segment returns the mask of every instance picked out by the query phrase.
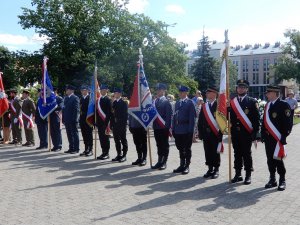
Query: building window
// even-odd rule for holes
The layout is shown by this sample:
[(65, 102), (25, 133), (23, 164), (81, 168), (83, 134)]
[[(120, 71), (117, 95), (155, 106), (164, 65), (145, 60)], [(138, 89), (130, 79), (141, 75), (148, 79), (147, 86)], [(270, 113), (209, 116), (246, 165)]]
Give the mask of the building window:
[(264, 59), (263, 68), (264, 71), (269, 71), (270, 59)]
[(258, 84), (259, 82), (259, 73), (253, 73), (253, 84)]
[(243, 60), (242, 62), (243, 74), (243, 79), (248, 80), (248, 61), (247, 60)]

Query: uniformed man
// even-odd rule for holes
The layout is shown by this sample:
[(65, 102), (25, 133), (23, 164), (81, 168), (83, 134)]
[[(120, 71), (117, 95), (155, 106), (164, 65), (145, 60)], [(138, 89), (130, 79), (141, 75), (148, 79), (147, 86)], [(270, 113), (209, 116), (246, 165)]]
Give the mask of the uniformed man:
[(97, 99), (96, 104), (97, 109), (96, 118), (96, 125), (98, 129), (98, 132), (102, 153), (101, 155), (97, 157), (97, 159), (102, 160), (110, 159), (109, 158), (110, 142), (109, 138), (110, 132), (110, 120), (112, 107), (111, 106), (111, 102), (108, 96), (107, 95), (108, 90), (108, 86), (104, 84), (101, 84), (100, 88), (100, 92), (101, 96)]
[(64, 99), (64, 107), (62, 111), (62, 120), (65, 126), (67, 134), (69, 145), (69, 149), (63, 153), (75, 154), (79, 153), (80, 149), (79, 148), (79, 137), (78, 130), (77, 125), (78, 127), (80, 109), (79, 108), (79, 99), (74, 93), (75, 87), (72, 85), (67, 85), (66, 88), (66, 95)]
[(215, 179), (219, 177), (220, 156), (220, 152), (222, 144), (222, 134), (217, 124), (216, 119), (217, 102), (218, 90), (215, 86), (210, 86), (206, 91), (206, 96), (207, 102), (203, 105), (199, 116), (198, 125), (199, 135), (199, 139), (203, 141), (206, 163), (205, 163), (208, 167), (208, 171), (204, 174), (203, 178), (210, 178)]
[(17, 89), (11, 89), (10, 92), (11, 103), (10, 105), (11, 119), (12, 135), (13, 139), (9, 144), (23, 145), (22, 144), (22, 131), (23, 123), (21, 111), (23, 102), (23, 100), (17, 96)]
[(23, 146), (31, 147), (35, 145), (34, 134), (33, 127), (34, 129), (34, 117), (36, 109), (36, 107), (33, 100), (30, 97), (30, 93), (28, 89), (24, 89), (22, 93), (23, 104), (22, 105), (22, 116), (24, 124), (24, 129), (25, 133), (26, 141), (27, 142), (22, 145)]
[(88, 107), (90, 98), (88, 91), (88, 87), (84, 85), (81, 88), (81, 93), (82, 95), (80, 99), (80, 121), (79, 119), (81, 131), (85, 147), (85, 148), (84, 152), (79, 155), (81, 156), (92, 156), (93, 154), (93, 128), (88, 124), (86, 120), (87, 116)]
[[(47, 118), (43, 119), (41, 118), (40, 113), (38, 107), (38, 102), (36, 105), (35, 120), (35, 122), (37, 126), (38, 135), (40, 140), (40, 144), (39, 147), (35, 148), (38, 150), (40, 149), (44, 149), (48, 148), (48, 120)], [(38, 98), (40, 97), (41, 93), (41, 89), (38, 89)]]
[(172, 171), (175, 173), (189, 174), (189, 167), (191, 160), (191, 147), (193, 139), (193, 135), (195, 120), (195, 116), (196, 114), (194, 105), (192, 100), (188, 98), (188, 94), (189, 88), (184, 86), (179, 86), (179, 97), (180, 99), (176, 102), (175, 107), (175, 111), (172, 123), (173, 124), (172, 128), (172, 132), (175, 139), (176, 146), (179, 151), (180, 159), (180, 166), (176, 169)]
[(122, 90), (119, 88), (114, 88), (114, 100), (112, 106), (112, 112), (111, 121), (110, 123), (113, 130), (113, 136), (114, 138), (117, 155), (112, 161), (115, 161), (122, 162), (126, 161), (126, 157), (128, 149), (128, 143), (126, 137), (127, 124), (128, 116), (128, 106), (126, 102), (122, 100)]
[(268, 100), (265, 110), (264, 115), (264, 119), (262, 129), (262, 142), (265, 142), (265, 147), (267, 158), (267, 162), (270, 175), (269, 182), (265, 186), (265, 188), (271, 188), (277, 186), (276, 175), (275, 177), (276, 170), (279, 175), (279, 181), (278, 190), (282, 191), (286, 189), (286, 182), (285, 177), (286, 171), (283, 159), (286, 155), (285, 149), (284, 148), (287, 143), (286, 140), (287, 136), (289, 135), (292, 128), (293, 124), (290, 118), (291, 116), (291, 109), (288, 103), (279, 99), (280, 95), (280, 88), (277, 86), (267, 86), (266, 92), (266, 96)]
[(158, 162), (153, 166), (152, 165), (152, 169), (157, 169), (162, 170), (166, 169), (166, 165), (169, 153), (169, 137), (171, 124), (172, 112), (172, 107), (170, 103), (166, 97), (165, 98), (165, 93), (167, 88), (165, 84), (159, 83), (156, 87), (156, 91), (157, 97), (154, 102), (155, 107), (159, 115), (153, 123), (154, 135), (156, 141), (158, 158)]
[(243, 178), (241, 172), (243, 165), (246, 172), (244, 183), (245, 185), (249, 185), (251, 182), (251, 173), (253, 170), (252, 154), (251, 151), (252, 142), (257, 139), (257, 133), (259, 130), (259, 114), (258, 105), (257, 101), (253, 98), (247, 95), (249, 85), (249, 81), (241, 79), (237, 81), (236, 93), (237, 91), (237, 96), (230, 101), (230, 108), (231, 128), (232, 142), (234, 150), (234, 161), (235, 175), (231, 182), (234, 183), (238, 182), (243, 181)]
[(62, 114), (63, 104), (63, 99), (62, 97), (58, 95), (56, 87), (53, 87), (53, 90), (56, 96), (56, 100), (57, 106), (55, 110), (50, 114), (50, 133), (52, 141), (53, 147), (51, 150), (52, 151), (57, 152), (61, 150), (62, 148), (62, 144), (61, 125)]
[(147, 132), (145, 129), (133, 116), (129, 115), (129, 130), (132, 134), (134, 143), (136, 147), (137, 155), (138, 157), (136, 161), (132, 162), (132, 165), (145, 166), (147, 162)]

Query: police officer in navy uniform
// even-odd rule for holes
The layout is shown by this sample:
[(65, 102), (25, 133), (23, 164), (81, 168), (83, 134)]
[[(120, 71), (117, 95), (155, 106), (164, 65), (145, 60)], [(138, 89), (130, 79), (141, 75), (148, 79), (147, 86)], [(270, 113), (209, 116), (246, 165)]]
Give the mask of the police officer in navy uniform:
[(74, 93), (75, 87), (72, 85), (67, 85), (66, 88), (66, 95), (64, 99), (64, 107), (62, 111), (62, 120), (65, 126), (69, 143), (69, 149), (64, 153), (74, 154), (79, 153), (80, 149), (79, 148), (79, 135), (77, 125), (78, 127), (79, 118), (79, 114), (80, 108), (79, 99)]
[[(35, 122), (37, 126), (38, 135), (40, 140), (40, 144), (39, 147), (35, 148), (38, 150), (40, 149), (44, 149), (48, 148), (48, 120), (47, 118), (43, 119), (41, 118), (40, 113), (38, 107), (38, 102), (36, 105), (35, 118)], [(38, 89), (38, 98), (40, 97), (41, 93), (41, 89)]]
[(141, 124), (141, 123), (136, 120), (132, 115), (129, 115), (129, 130), (132, 134), (134, 143), (136, 147), (137, 155), (138, 157), (136, 161), (132, 162), (132, 165), (145, 166), (147, 162), (147, 133), (145, 129)]
[(58, 95), (56, 87), (53, 87), (53, 90), (56, 96), (56, 100), (57, 106), (55, 110), (50, 114), (50, 133), (52, 141), (53, 147), (51, 150), (52, 151), (57, 152), (61, 150), (62, 148), (62, 144), (61, 125), (61, 121), (63, 105), (63, 99), (62, 97)]
[(194, 104), (192, 100), (188, 98), (188, 94), (189, 88), (185, 86), (179, 86), (179, 94), (180, 100), (177, 101), (175, 105), (175, 111), (172, 122), (173, 126), (172, 127), (172, 131), (175, 141), (176, 146), (179, 151), (180, 159), (180, 166), (176, 169), (172, 171), (175, 173), (189, 174), (189, 167), (191, 160), (191, 149), (193, 138), (195, 119), (196, 114)]
[[(199, 139), (203, 141), (206, 163), (205, 163), (208, 167), (208, 172), (202, 177), (206, 178), (210, 178), (215, 179), (219, 177), (220, 155), (217, 151), (218, 145), (222, 140), (223, 135), (220, 130), (216, 136), (211, 128), (207, 119), (204, 114), (204, 109), (205, 105), (203, 103), (199, 117), (198, 124), (199, 135)], [(209, 86), (207, 90), (206, 89), (206, 94), (207, 104), (209, 104), (209, 109), (214, 119), (216, 119), (217, 101), (218, 91), (217, 87), (213, 86)]]
[(111, 127), (113, 130), (113, 134), (117, 155), (112, 161), (115, 161), (122, 162), (126, 161), (126, 157), (128, 149), (128, 143), (126, 137), (127, 124), (128, 116), (128, 106), (126, 102), (122, 99), (122, 92), (121, 88), (115, 87), (114, 90), (114, 100), (112, 106)]
[(102, 111), (105, 115), (105, 119), (98, 114), (101, 113), (99, 109), (97, 109), (96, 118), (96, 123), (98, 130), (98, 134), (99, 136), (102, 153), (101, 155), (96, 158), (99, 160), (104, 160), (109, 159), (110, 142), (109, 137), (109, 125), (111, 114), (112, 107), (111, 105), (111, 101), (107, 95), (108, 90), (108, 86), (105, 84), (101, 84), (100, 89), (101, 97), (97, 100), (96, 105), (100, 100), (100, 106)]
[[(281, 135), (280, 143), (283, 145), (287, 145), (286, 138), (290, 134), (293, 124), (291, 118), (291, 109), (288, 103), (279, 99), (280, 95), (280, 88), (277, 86), (273, 86), (269, 85), (266, 90), (266, 94), (267, 98), (270, 103), (270, 107), (268, 112), (269, 118), (271, 122)], [(285, 177), (286, 171), (283, 159), (273, 159), (275, 149), (278, 141), (274, 138), (266, 127), (266, 121), (264, 120), (262, 128), (262, 136), (261, 138), (262, 142), (265, 142), (265, 147), (268, 167), (270, 175), (269, 182), (265, 186), (265, 188), (271, 188), (277, 186), (276, 175), (275, 177), (276, 170), (279, 175), (279, 181), (278, 190), (282, 191), (286, 189), (286, 182)]]
[(90, 96), (88, 92), (88, 87), (85, 85), (84, 84), (81, 88), (81, 92), (82, 96), (80, 98), (80, 117), (79, 122), (81, 130), (81, 132), (83, 139), (83, 143), (84, 141), (85, 148), (84, 152), (79, 155), (81, 156), (92, 156), (93, 154), (93, 128), (88, 124), (86, 120), (87, 116), (88, 107), (90, 98)]
[(246, 80), (241, 79), (237, 81), (237, 85), (236, 90), (238, 103), (244, 113), (250, 121), (252, 125), (253, 129), (250, 134), (241, 121), (239, 117), (232, 108), (232, 103), (230, 110), (231, 128), (232, 142), (234, 150), (234, 161), (235, 175), (231, 182), (234, 183), (238, 182), (243, 181), (243, 178), (241, 172), (243, 165), (246, 172), (244, 183), (246, 185), (251, 184), (251, 173), (253, 170), (252, 154), (251, 150), (252, 142), (257, 139), (257, 133), (259, 130), (259, 112), (258, 105), (257, 101), (253, 98), (247, 95), (249, 84), (250, 83)]
[(172, 111), (172, 107), (170, 103), (166, 97), (165, 98), (165, 93), (167, 88), (165, 84), (160, 83), (156, 85), (157, 97), (154, 102), (155, 107), (159, 115), (165, 123), (163, 126), (157, 117), (153, 123), (154, 135), (156, 141), (158, 158), (158, 162), (153, 166), (152, 165), (152, 169), (157, 169), (162, 170), (166, 169), (166, 165), (169, 153), (169, 134), (171, 125)]

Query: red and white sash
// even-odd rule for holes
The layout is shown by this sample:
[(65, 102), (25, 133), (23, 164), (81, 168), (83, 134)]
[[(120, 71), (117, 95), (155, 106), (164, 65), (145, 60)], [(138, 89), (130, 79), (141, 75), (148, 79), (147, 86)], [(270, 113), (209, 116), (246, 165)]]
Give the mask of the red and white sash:
[(34, 128), (34, 124), (32, 118), (32, 114), (29, 116), (23, 112), (22, 111), (22, 115), (23, 119), (28, 121), (27, 126), (25, 127), (30, 128)]
[[(158, 112), (157, 113), (157, 118), (155, 120), (161, 128), (164, 128), (162, 129), (166, 128), (165, 122), (166, 123), (164, 119), (162, 118)], [(169, 137), (172, 137), (172, 130), (173, 129), (169, 128), (169, 134), (168, 132)]]
[(231, 100), (231, 104), (232, 108), (237, 116), (237, 117), (241, 122), (246, 129), (250, 134), (253, 132), (253, 127), (251, 122), (240, 106), (240, 105), (236, 97), (235, 98)]
[(269, 112), (270, 102), (266, 104), (264, 115), (264, 124), (267, 130), (277, 142), (274, 153), (273, 158), (279, 160), (280, 160), (284, 159), (287, 155), (287, 153), (285, 149), (285, 146), (281, 144), (280, 139), (281, 141), (281, 134), (271, 121), (269, 116)]
[(97, 103), (97, 111), (99, 115), (103, 121), (104, 123), (106, 119), (106, 115), (101, 108), (100, 104), (101, 98), (100, 96)]
[(17, 113), (15, 107), (13, 105), (13, 100), (10, 105), (12, 111), (16, 116)]
[[(216, 136), (218, 136), (219, 132), (219, 128), (217, 123), (211, 112), (209, 108), (209, 103), (208, 102), (204, 104), (203, 111), (205, 118), (209, 125), (209, 126), (215, 135)], [(223, 144), (223, 142), (219, 142), (218, 144), (217, 151), (219, 153), (223, 153), (224, 149)]]
[[(23, 122), (22, 115), (20, 114), (17, 119), (18, 119), (19, 125), (19, 127), (23, 127)], [(17, 115), (17, 112), (14, 106), (13, 105), (13, 100), (10, 105), (12, 111), (15, 116)]]

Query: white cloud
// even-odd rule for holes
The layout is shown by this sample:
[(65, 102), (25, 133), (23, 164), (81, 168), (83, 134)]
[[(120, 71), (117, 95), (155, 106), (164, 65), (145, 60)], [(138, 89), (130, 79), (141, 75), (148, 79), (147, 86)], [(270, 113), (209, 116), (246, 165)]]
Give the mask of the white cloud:
[(20, 35), (4, 34), (0, 34), (0, 44), (9, 45), (21, 45), (26, 44), (30, 42), (30, 39), (28, 37)]
[(169, 6), (168, 4), (165, 8), (166, 11), (169, 12), (182, 15), (186, 13), (183, 7), (179, 5), (171, 4)]
[(130, 13), (143, 13), (145, 9), (149, 4), (148, 0), (130, 0), (128, 5), (126, 7)]

